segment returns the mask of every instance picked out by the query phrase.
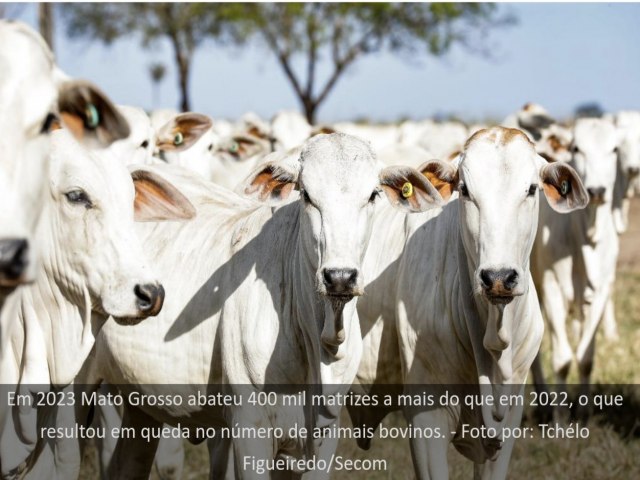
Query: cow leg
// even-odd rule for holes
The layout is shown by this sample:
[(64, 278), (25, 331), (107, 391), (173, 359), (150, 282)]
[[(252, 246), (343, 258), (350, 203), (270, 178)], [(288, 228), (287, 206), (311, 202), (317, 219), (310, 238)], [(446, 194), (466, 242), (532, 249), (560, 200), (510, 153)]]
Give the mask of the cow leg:
[(553, 368), (556, 378), (556, 382), (562, 391), (566, 390), (566, 381), (573, 355), (571, 347), (567, 335), (567, 311), (564, 298), (563, 299), (560, 287), (555, 281), (545, 282), (543, 300), (543, 304), (545, 315), (549, 323), (552, 346), (552, 362)]
[[(112, 432), (114, 428), (119, 428), (122, 424), (122, 420), (121, 415), (116, 406), (110, 403), (103, 405), (96, 405), (95, 409), (95, 422), (99, 427), (104, 427), (106, 432)], [(117, 439), (113, 436), (109, 434), (103, 439), (97, 439), (96, 444), (98, 452), (100, 466), (101, 478), (105, 479), (108, 478), (108, 468), (114, 453), (117, 443)], [(99, 389), (99, 395), (103, 395), (108, 392), (113, 388), (103, 382)], [(112, 393), (116, 393), (114, 388)]]
[(207, 445), (209, 453), (210, 463), (210, 480), (219, 480), (224, 479), (231, 480), (235, 478), (233, 447), (231, 440), (216, 437), (208, 440)]
[(162, 438), (159, 442), (155, 458), (155, 467), (161, 480), (181, 479), (184, 465), (184, 441), (180, 438)]
[[(506, 479), (510, 460), (515, 442), (515, 438), (511, 437), (505, 439), (499, 452), (495, 459), (489, 460), (482, 465), (474, 464), (474, 472), (480, 473), (480, 478), (484, 480), (499, 480)], [(520, 427), (524, 405), (518, 405), (509, 409), (508, 417), (504, 427), (513, 432), (515, 428)]]
[(448, 465), (447, 454), (448, 446), (451, 440), (450, 435), (451, 427), (448, 420), (447, 413), (441, 410), (418, 411), (407, 409), (405, 413), (406, 422), (417, 428), (423, 429), (428, 428), (439, 429), (443, 438), (410, 438), (410, 444), (411, 452), (416, 478), (420, 480), (444, 480), (448, 479)]
[[(260, 464), (266, 465), (267, 462), (275, 458), (276, 451), (274, 441), (266, 441), (256, 438), (234, 438), (232, 442), (233, 446), (233, 451), (235, 471), (237, 479), (270, 479), (270, 472), (265, 468), (259, 474), (255, 469), (255, 465)], [(248, 406), (230, 408), (227, 424), (239, 429), (250, 429), (254, 430), (269, 423), (264, 411), (256, 407)]]
[(119, 480), (140, 479), (148, 480), (158, 443), (158, 439), (145, 440), (142, 436), (142, 428), (148, 427), (155, 428), (160, 428), (162, 423), (154, 419), (138, 408), (126, 405), (124, 409), (122, 428), (132, 428), (134, 433), (130, 435), (122, 436), (118, 440), (113, 456), (108, 468), (108, 478)]
[[(531, 369), (535, 390), (539, 395), (543, 393), (549, 394), (549, 388), (546, 382), (542, 365), (540, 354), (540, 352), (538, 352), (534, 359)], [(539, 423), (547, 423), (551, 421), (553, 416), (553, 407), (547, 403), (543, 405), (539, 403), (535, 410), (535, 417)]]
[[(578, 364), (580, 380), (581, 385), (580, 390), (581, 395), (586, 395), (588, 398), (590, 394), (590, 378), (592, 371), (595, 352), (595, 336), (593, 336), (587, 348), (578, 359)], [(591, 402), (584, 406), (578, 404), (577, 411), (577, 418), (585, 421), (590, 417), (592, 412), (590, 406)]]

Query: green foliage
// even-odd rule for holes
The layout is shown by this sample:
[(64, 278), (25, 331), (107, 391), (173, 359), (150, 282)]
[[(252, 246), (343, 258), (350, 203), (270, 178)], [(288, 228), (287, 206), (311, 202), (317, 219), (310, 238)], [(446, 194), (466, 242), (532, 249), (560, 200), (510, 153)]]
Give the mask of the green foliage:
[[(200, 3), (84, 4), (65, 4), (64, 10), (70, 36), (98, 40), (108, 44), (120, 37), (139, 33), (144, 47), (148, 47), (161, 38), (170, 39), (176, 53), (176, 61), (181, 76), (180, 84), (185, 96), (189, 65), (195, 49), (208, 38), (236, 44), (252, 41), (265, 45), (274, 54), (300, 101), (309, 120), (313, 121), (318, 107), (326, 98), (346, 69), (362, 56), (386, 50), (413, 58), (420, 54), (441, 56), (457, 44), (479, 52), (483, 51), (484, 39), (489, 29), (511, 23), (511, 18), (498, 15), (496, 6), (488, 3), (248, 3), (204, 4)], [(317, 63), (328, 60), (332, 66), (331, 74), (321, 83), (317, 73)], [(294, 58), (302, 58), (306, 64), (299, 73), (293, 64)]]

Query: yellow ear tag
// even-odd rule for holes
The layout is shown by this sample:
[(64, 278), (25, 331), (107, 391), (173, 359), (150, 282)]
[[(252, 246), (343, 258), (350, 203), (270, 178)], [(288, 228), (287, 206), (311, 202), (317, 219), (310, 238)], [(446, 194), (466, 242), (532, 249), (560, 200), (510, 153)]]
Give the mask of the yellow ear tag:
[(407, 182), (403, 184), (401, 192), (403, 197), (406, 198), (413, 196), (413, 187), (412, 183), (408, 182)]

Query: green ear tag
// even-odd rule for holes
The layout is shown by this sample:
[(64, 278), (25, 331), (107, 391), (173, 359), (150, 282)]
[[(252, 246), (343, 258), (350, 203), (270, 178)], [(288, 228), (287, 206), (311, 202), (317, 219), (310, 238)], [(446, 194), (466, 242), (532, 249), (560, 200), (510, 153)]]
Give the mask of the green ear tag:
[(181, 132), (177, 132), (174, 137), (174, 142), (173, 140), (174, 145), (178, 146), (182, 144), (184, 142), (184, 138), (182, 133)]
[(407, 182), (403, 184), (402, 189), (401, 191), (404, 198), (408, 198), (412, 196), (413, 194), (413, 187), (412, 183), (408, 182)]
[(229, 152), (233, 153), (237, 153), (239, 150), (239, 144), (236, 142), (234, 142), (229, 148)]
[(561, 188), (560, 191), (562, 196), (566, 196), (569, 193), (570, 189), (570, 184), (568, 180), (563, 180), (561, 184)]
[(86, 123), (89, 128), (93, 129), (97, 128), (100, 122), (100, 118), (99, 113), (95, 105), (91, 103), (88, 103), (85, 111), (86, 119)]

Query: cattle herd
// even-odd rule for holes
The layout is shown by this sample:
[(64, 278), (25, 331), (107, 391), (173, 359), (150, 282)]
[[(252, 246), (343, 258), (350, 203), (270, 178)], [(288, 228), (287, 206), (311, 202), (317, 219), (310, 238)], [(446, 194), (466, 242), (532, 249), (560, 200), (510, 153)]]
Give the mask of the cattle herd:
[[(611, 338), (617, 335), (612, 295), (619, 236), (627, 227), (630, 198), (640, 189), (640, 112), (631, 111), (558, 123), (540, 105), (528, 104), (497, 126), (466, 126), (458, 122), (410, 121), (392, 125), (331, 124), (312, 126), (297, 112), (280, 112), (268, 122), (251, 113), (232, 123), (197, 114), (114, 105), (94, 84), (70, 78), (59, 69), (42, 38), (23, 23), (0, 21), (0, 382), (3, 395), (67, 398), (79, 389), (108, 395), (115, 390), (143, 398), (166, 393), (195, 394), (204, 390), (234, 393), (311, 390), (324, 397), (367, 396), (379, 386), (467, 385), (481, 394), (522, 393), (529, 371), (541, 392), (547, 388), (538, 355), (545, 324), (550, 332), (554, 389), (563, 392), (574, 358), (582, 387), (588, 393), (598, 326)], [(209, 438), (211, 477), (266, 478), (269, 473), (243, 468), (240, 458), (330, 458), (336, 451), (336, 438), (287, 435), (293, 423), (322, 428), (338, 425), (342, 408), (238, 404), (210, 406), (148, 402), (57, 409), (48, 402), (13, 404), (0, 401), (0, 475), (4, 478), (77, 478), (81, 462), (82, 438), (43, 439), (40, 427), (97, 423), (135, 429), (181, 424), (197, 442), (196, 427), (284, 428), (281, 438)], [(482, 408), (406, 405), (402, 412), (412, 427), (438, 427), (444, 435), (409, 439), (417, 478), (448, 478), (447, 451), (450, 443), (473, 462), (477, 478), (505, 479), (514, 440), (498, 433), (521, 424), (522, 406), (482, 404)], [(134, 436), (103, 440), (98, 449), (104, 478), (146, 478), (155, 462), (160, 472), (179, 477), (181, 443)], [(353, 403), (346, 406), (354, 426), (377, 426), (394, 407), (373, 409)], [(459, 435), (463, 424), (495, 428), (496, 437), (470, 440)], [(330, 472), (290, 471), (292, 476), (327, 478)], [(372, 440), (370, 435), (357, 441), (365, 449)]]

